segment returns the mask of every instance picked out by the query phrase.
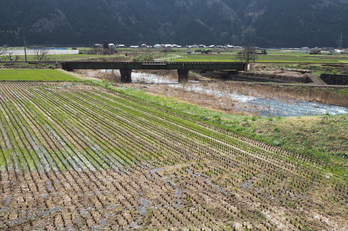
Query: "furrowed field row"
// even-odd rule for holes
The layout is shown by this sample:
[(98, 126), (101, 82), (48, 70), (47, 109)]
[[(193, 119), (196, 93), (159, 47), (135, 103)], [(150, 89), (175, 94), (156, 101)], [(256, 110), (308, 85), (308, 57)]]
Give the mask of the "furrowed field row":
[[(87, 136), (86, 135), (86, 137), (87, 137)], [(117, 143), (117, 142), (116, 141), (116, 143)]]
[[(221, 135), (221, 134), (211, 130), (207, 130), (207, 128), (205, 127), (200, 126), (198, 130), (194, 128), (198, 126), (192, 126), (188, 128), (192, 131), (192, 129), (195, 131), (199, 131), (200, 134), (204, 129), (203, 133), (207, 134), (209, 137), (213, 137), (219, 140), (221, 140), (221, 139), (225, 142), (233, 145), (234, 146), (238, 145), (238, 148), (243, 148), (248, 147), (246, 148), (254, 153), (265, 153), (268, 159), (270, 156), (273, 160), (273, 158), (281, 159), (289, 164), (293, 165), (286, 157), (285, 159), (283, 154), (289, 154), (277, 148), (269, 147), (271, 146), (263, 144), (260, 142), (256, 143), (258, 145), (264, 147), (261, 149), (253, 144), (249, 145), (251, 144), (249, 143), (255, 143), (255, 140), (247, 139), (248, 143), (244, 141), (246, 137), (242, 139), (231, 138), (233, 137), (237, 137), (234, 133), (229, 132), (228, 136), (224, 135)], [(186, 117), (185, 120), (179, 121), (180, 126), (173, 126), (180, 129), (181, 126), (190, 119)], [(144, 110), (143, 110), (141, 114), (145, 114), (143, 112), (144, 111), (146, 110), (151, 112), (153, 116), (155, 110), (150, 110), (146, 109)], [(169, 113), (163, 113), (159, 116), (163, 117), (167, 117)], [(263, 148), (266, 147), (275, 151), (277, 152), (271, 152)], [(137, 107), (136, 105), (136, 109), (140, 107), (141, 102), (140, 101)], [(127, 106), (129, 105), (131, 100), (127, 100)], [(177, 117), (173, 117), (177, 121), (178, 115)], [(293, 163), (294, 159), (295, 158), (291, 158)], [(293, 154), (288, 156), (293, 157)], [(298, 165), (295, 167), (297, 168), (300, 166)], [(237, 138), (241, 138), (241, 136), (240, 136)], [(254, 142), (249, 142), (250, 140)], [(104, 98), (104, 100), (108, 100), (106, 99)], [(167, 125), (167, 123), (163, 124)], [(273, 155), (273, 157), (271, 156), (269, 155)], [(217, 134), (218, 136), (215, 135)]]
[[(185, 143), (185, 141), (190, 140), (186, 137), (180, 138), (182, 140), (179, 140), (173, 136), (171, 138), (169, 135), (170, 139), (174, 139), (177, 142)], [(208, 153), (210, 153), (212, 151), (205, 147), (200, 147), (201, 150), (205, 152), (205, 157), (207, 158)], [(215, 151), (214, 158), (218, 157), (216, 156), (221, 156), (223, 153)], [(188, 143), (184, 144), (188, 147), (191, 147), (194, 143), (194, 141), (190, 142), (192, 143)], [(198, 151), (193, 149), (189, 151), (192, 153), (194, 153)], [(145, 121), (141, 121), (142, 125), (142, 126), (146, 127), (144, 126), (145, 122)], [(153, 126), (152, 125), (151, 130), (153, 130), (156, 128)], [(162, 134), (162, 136), (166, 137), (166, 134)], [(134, 121), (132, 122), (133, 126), (135, 124)], [(159, 131), (165, 131), (165, 129), (163, 129)], [(206, 151), (209, 150), (208, 152)], [(210, 149), (212, 149), (211, 147)]]
[[(116, 125), (116, 123), (112, 124), (113, 123), (108, 123), (108, 121), (104, 121), (106, 124), (105, 128), (109, 128), (110, 127), (114, 128), (115, 126), (112, 125)], [(111, 138), (116, 132), (116, 134), (120, 131), (124, 130), (121, 126), (121, 129), (119, 131), (111, 130), (111, 133), (105, 135), (109, 135)], [(98, 115), (93, 115), (92, 116), (93, 112), (89, 111), (84, 115), (89, 115), (95, 119), (95, 117)], [(102, 121), (104, 117), (100, 117), (99, 115), (99, 122), (103, 123), (103, 121)], [(75, 118), (78, 120), (78, 116), (81, 116), (81, 113), (78, 113)], [(134, 142), (136, 142), (140, 139), (135, 139), (139, 137), (135, 137), (136, 138), (132, 141)], [(69, 112), (73, 115), (74, 113), (74, 109)], [(86, 109), (84, 108), (79, 108), (83, 111)], [(74, 106), (78, 106), (81, 104), (79, 103)], [(63, 99), (59, 99), (63, 101), (65, 100)], [(92, 133), (95, 131), (91, 130)], [(123, 140), (126, 142), (127, 142), (127, 140)], [(131, 133), (128, 134), (132, 135)], [(69, 103), (65, 104), (68, 105), (68, 104)], [(120, 137), (115, 137), (118, 138)], [(130, 136), (129, 138), (131, 138)], [(105, 130), (104, 131), (105, 133)], [(139, 161), (140, 163), (140, 160)]]
[[(168, 126), (169, 123), (169, 125), (171, 130), (173, 131), (178, 130), (175, 132), (184, 132), (182, 127), (178, 125), (174, 124), (170, 124), (170, 122), (164, 120), (159, 118), (157, 121), (159, 125), (162, 125), (162, 127)], [(202, 136), (203, 135), (197, 136), (195, 136), (197, 133), (193, 131), (186, 129), (188, 130), (185, 135), (186, 135), (187, 139), (191, 139), (196, 141), (200, 139)], [(218, 148), (228, 148), (229, 145), (225, 143), (221, 143), (220, 140), (217, 145)], [(211, 138), (203, 137), (203, 142), (201, 143), (209, 143), (209, 146), (212, 146)], [(145, 123), (147, 121), (155, 120), (155, 117), (153, 116), (149, 116), (141, 123)], [(255, 152), (255, 151), (251, 149), (246, 149), (249, 151), (251, 151), (252, 150), (254, 154)], [(135, 112), (130, 112), (128, 115), (128, 116), (133, 115), (131, 114)], [(243, 148), (243, 146), (237, 145), (238, 148)], [(122, 108), (122, 111), (126, 111), (127, 109)], [(117, 108), (120, 108), (120, 105), (116, 105)], [(87, 100), (92, 101), (93, 101), (93, 98)], [(140, 114), (143, 116), (146, 114), (144, 113)], [(270, 159), (268, 154), (268, 159)], [(222, 151), (226, 151), (228, 150), (224, 150)], [(273, 159), (272, 155), (271, 158)], [(100, 104), (101, 103), (97, 104), (100, 105)]]
[[(328, 180), (320, 173), (301, 165), (305, 160), (293, 161), (296, 155), (202, 122), (132, 98), (96, 87), (83, 84), (19, 83), (5, 83), (0, 86), (0, 164), (0, 204), (0, 228), (15, 230), (51, 228), (56, 229), (135, 229), (189, 228), (196, 229), (204, 228), (211, 229), (252, 228), (266, 230), (282, 227), (295, 230), (305, 227), (311, 229), (332, 229), (334, 224), (326, 221), (327, 213), (338, 208), (343, 211), (348, 200), (347, 186), (339, 182)], [(344, 212), (336, 215), (341, 227), (346, 227), (347, 217)], [(277, 215), (277, 209), (286, 211), (286, 219)], [(326, 218), (319, 220), (313, 216), (313, 211)]]
[[(174, 114), (174, 119), (178, 119), (179, 117), (184, 118), (184, 121), (180, 121), (183, 122), (190, 121), (202, 127), (201, 128), (215, 131), (219, 132), (215, 134), (220, 135), (220, 139), (229, 139), (233, 137), (249, 145), (252, 145), (257, 148), (260, 148), (275, 154), (278, 158), (286, 156), (291, 157), (292, 163), (296, 159), (301, 159), (305, 162), (310, 162), (314, 164), (320, 164), (320, 162), (311, 158), (298, 154), (290, 153), (277, 147), (271, 146), (263, 142), (257, 141), (244, 136), (242, 136), (224, 129), (221, 129), (215, 126), (209, 126), (209, 124), (196, 120), (198, 119), (193, 119), (164, 109), (153, 105), (151, 106), (161, 110), (166, 113), (163, 115), (165, 116), (169, 114)], [(129, 102), (133, 101), (139, 104), (147, 105), (148, 104), (131, 98), (126, 96), (120, 96), (124, 98)], [(214, 133), (212, 133), (211, 136), (214, 136)], [(235, 139), (232, 141), (235, 142)]]
[[(142, 121), (144, 127), (144, 125), (145, 121)], [(132, 121), (133, 126), (134, 125), (134, 121)], [(99, 105), (98, 103), (97, 105)], [(128, 114), (128, 116), (129, 116), (129, 115)]]
[(81, 184), (79, 184), (80, 186), (81, 188)]
[[(97, 105), (98, 105), (98, 104), (97, 103)], [(134, 122), (134, 121), (133, 120), (133, 122)]]

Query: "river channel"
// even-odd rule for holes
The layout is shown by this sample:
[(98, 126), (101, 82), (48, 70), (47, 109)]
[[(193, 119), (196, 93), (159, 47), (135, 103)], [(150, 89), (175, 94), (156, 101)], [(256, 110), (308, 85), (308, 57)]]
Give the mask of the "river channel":
[(276, 117), (309, 116), (314, 115), (321, 115), (328, 114), (333, 115), (344, 114), (348, 114), (348, 107), (337, 106), (297, 100), (284, 100), (273, 98), (273, 99), (249, 96), (230, 92), (229, 90), (211, 89), (205, 87), (197, 81), (192, 81), (187, 84), (179, 84), (177, 80), (171, 79), (157, 75), (133, 72), (132, 75), (132, 79), (134, 83), (168, 84), (169, 87), (180, 88), (190, 91), (198, 92), (215, 95), (223, 97), (229, 97), (236, 101), (235, 108), (237, 110), (260, 115), (260, 116), (269, 117), (271, 116)]

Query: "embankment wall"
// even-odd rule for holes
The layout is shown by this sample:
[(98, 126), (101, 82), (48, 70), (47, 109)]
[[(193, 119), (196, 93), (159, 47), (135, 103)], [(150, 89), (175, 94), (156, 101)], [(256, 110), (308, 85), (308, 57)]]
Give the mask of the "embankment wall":
[(343, 75), (325, 74), (321, 74), (320, 78), (327, 84), (332, 85), (348, 85), (348, 75)]

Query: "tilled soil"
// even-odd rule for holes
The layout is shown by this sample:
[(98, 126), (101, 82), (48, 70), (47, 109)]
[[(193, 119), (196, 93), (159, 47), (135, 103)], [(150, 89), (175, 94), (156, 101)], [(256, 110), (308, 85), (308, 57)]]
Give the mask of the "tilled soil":
[[(120, 169), (80, 173), (72, 171), (63, 174), (45, 173), (40, 173), (20, 175), (17, 180), (10, 180), (11, 175), (2, 174), (2, 178), (9, 179), (1, 182), (2, 191), (0, 199), (2, 203), (0, 220), (2, 229), (15, 230), (49, 230), (112, 229), (165, 228), (177, 229), (182, 228), (196, 228), (213, 229), (230, 227), (241, 228), (246, 227), (266, 230), (276, 228), (282, 230), (286, 229), (297, 230), (304, 226), (317, 230), (329, 230), (348, 227), (345, 213), (347, 205), (334, 205), (330, 200), (323, 203), (321, 199), (327, 197), (335, 198), (328, 195), (332, 191), (311, 186), (306, 192), (297, 191), (287, 192), (279, 192), (279, 186), (272, 185), (269, 190), (276, 190), (275, 195), (270, 195), (267, 188), (258, 187), (258, 180), (263, 177), (259, 175), (245, 181), (233, 176), (233, 172), (226, 172), (225, 168), (218, 168), (215, 162), (208, 162), (197, 165), (192, 163), (140, 171), (133, 171), (129, 169), (122, 171)], [(217, 173), (213, 178), (205, 173), (210, 172), (221, 171), (225, 174)], [(205, 166), (201, 170), (196, 170), (194, 166)]]
[(292, 230), (343, 230), (348, 228), (348, 188), (346, 183), (326, 172), (325, 163), (294, 153), (290, 153), (262, 142), (251, 139), (203, 122), (127, 96), (100, 88), (79, 83), (2, 83), (0, 89), (0, 228), (4, 230), (90, 230), (94, 229), (129, 230), (139, 229), (180, 230), (198, 229), (207, 230), (231, 229)]

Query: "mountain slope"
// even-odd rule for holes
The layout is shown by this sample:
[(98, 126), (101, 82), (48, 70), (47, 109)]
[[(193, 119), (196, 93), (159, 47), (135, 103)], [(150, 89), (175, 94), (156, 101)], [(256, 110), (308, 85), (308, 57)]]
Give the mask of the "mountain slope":
[(48, 0), (5, 0), (0, 7), (0, 44), (23, 45), (24, 41), (28, 44), (89, 45), (106, 41), (117, 43), (133, 44), (146, 43), (166, 43), (191, 44), (195, 43), (214, 44), (253, 44), (270, 47), (281, 46), (297, 47), (302, 46), (337, 46), (337, 40), (343, 31), (345, 40), (348, 40), (348, 30), (346, 22), (348, 21), (348, 5), (347, 0), (197, 0), (173, 0), (169, 1), (157, 0)]

